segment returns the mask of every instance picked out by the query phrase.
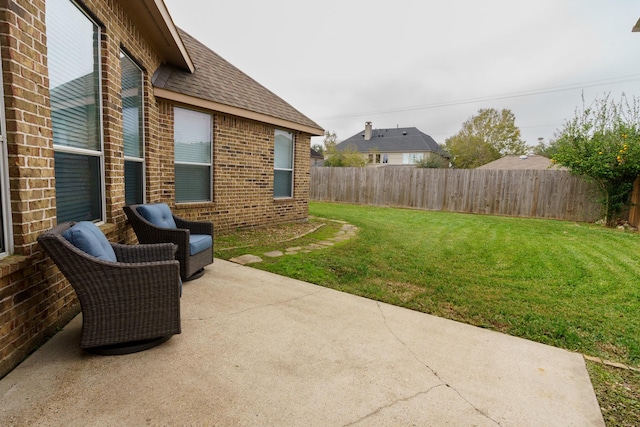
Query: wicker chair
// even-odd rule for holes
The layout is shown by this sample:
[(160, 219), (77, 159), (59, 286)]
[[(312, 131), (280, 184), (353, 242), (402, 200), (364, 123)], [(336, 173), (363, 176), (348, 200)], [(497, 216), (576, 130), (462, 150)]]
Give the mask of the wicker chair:
[(181, 287), (178, 262), (174, 258), (175, 244), (142, 245), (123, 245), (109, 243), (104, 235), (93, 223), (77, 223), (78, 227), (88, 224), (97, 230), (99, 243), (115, 257), (116, 261), (106, 261), (98, 254), (91, 255), (67, 240), (71, 231), (77, 230), (76, 222), (63, 223), (40, 235), (37, 240), (73, 287), (80, 302), (83, 318), (80, 347), (89, 352), (100, 354), (125, 354), (145, 350), (166, 341), (173, 335), (181, 333), (180, 314), (180, 299)]
[[(213, 263), (213, 224), (209, 222), (201, 222), (189, 221), (173, 215), (166, 204), (160, 203), (158, 204), (136, 205), (125, 206), (124, 210), (134, 231), (137, 236), (139, 243), (144, 244), (167, 242), (177, 245), (176, 259), (180, 262), (180, 274), (183, 281), (188, 281), (201, 277), (204, 273), (204, 267)], [(160, 222), (148, 216), (149, 208), (158, 208), (163, 212), (164, 217)], [(206, 238), (208, 243), (201, 247), (194, 250), (193, 241), (198, 238)]]

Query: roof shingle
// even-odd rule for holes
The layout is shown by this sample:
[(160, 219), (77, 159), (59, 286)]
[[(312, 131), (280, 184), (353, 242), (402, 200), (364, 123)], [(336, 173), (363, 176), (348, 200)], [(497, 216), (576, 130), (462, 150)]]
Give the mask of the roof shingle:
[(360, 152), (368, 152), (372, 150), (376, 150), (380, 152), (435, 152), (449, 158), (449, 156), (436, 142), (433, 138), (414, 127), (405, 127), (407, 128), (372, 129), (372, 136), (370, 140), (365, 140), (364, 136), (365, 132), (364, 130), (339, 143), (336, 147), (339, 151), (351, 146)]
[(316, 123), (304, 115), (289, 104), (221, 57), (206, 46), (182, 30), (178, 29), (180, 35), (195, 65), (195, 70), (193, 74), (168, 65), (162, 65), (155, 75), (153, 83), (155, 87), (213, 102), (273, 117), (317, 130), (319, 134), (323, 134), (322, 128)]

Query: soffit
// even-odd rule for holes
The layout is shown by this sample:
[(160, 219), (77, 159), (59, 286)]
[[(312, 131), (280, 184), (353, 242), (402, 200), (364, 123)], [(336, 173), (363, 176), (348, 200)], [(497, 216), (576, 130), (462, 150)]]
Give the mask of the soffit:
[(185, 46), (184, 45), (163, 0), (120, 0), (121, 5), (129, 16), (140, 30), (148, 39), (158, 53), (167, 63), (190, 72), (194, 72), (194, 65)]

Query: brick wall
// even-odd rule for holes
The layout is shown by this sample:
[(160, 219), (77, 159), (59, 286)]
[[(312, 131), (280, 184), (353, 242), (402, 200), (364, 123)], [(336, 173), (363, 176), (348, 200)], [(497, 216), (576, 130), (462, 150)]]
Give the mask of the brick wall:
[(50, 114), (48, 106), (49, 91), (46, 64), (45, 28), (43, 20), (44, 1), (21, 2), (3, 1), (0, 5), (0, 45), (2, 61), (8, 160), (10, 181), (11, 216), (13, 227), (15, 254), (0, 261), (0, 376), (10, 369), (49, 333), (54, 330), (56, 321), (63, 318), (63, 313), (72, 313), (77, 305), (72, 296), (72, 291), (39, 252), (36, 241), (37, 235), (55, 223), (55, 197)]
[[(307, 219), (307, 202), (309, 190), (309, 135), (296, 134), (295, 153), (294, 198), (273, 200), (274, 126), (213, 112), (214, 158), (214, 201), (207, 203), (174, 205), (173, 104), (154, 98), (151, 77), (162, 61), (117, 0), (86, 0), (80, 4), (101, 24), (101, 64), (106, 203), (106, 222), (100, 227), (111, 241), (135, 243), (135, 235), (127, 224), (122, 208), (124, 204), (124, 157), (120, 92), (120, 49), (124, 49), (144, 70), (144, 115), (146, 194), (147, 202), (168, 202), (178, 214), (187, 218), (213, 221), (217, 230), (303, 220)], [(5, 375), (58, 328), (79, 312), (80, 308), (73, 289), (42, 251), (36, 241), (38, 234), (56, 224), (54, 156), (49, 98), (44, 0), (0, 0), (0, 46), (2, 61), (12, 222), (15, 248), (14, 254), (0, 260), (0, 377)]]
[[(55, 181), (52, 132), (49, 104), (49, 88), (46, 54), (45, 1), (41, 0), (0, 1), (0, 32), (10, 185), (11, 212), (15, 249), (13, 255), (0, 260), (0, 377), (4, 375), (58, 328), (79, 312), (80, 308), (73, 289), (47, 257), (42, 253), (36, 240), (38, 235), (55, 224)], [(131, 55), (148, 70), (154, 70), (160, 65), (160, 60), (124, 12), (117, 1), (85, 1), (86, 10), (104, 26), (101, 35), (101, 58), (106, 200), (106, 224), (100, 226), (111, 241), (131, 241), (133, 233), (126, 226), (123, 212), (124, 198), (122, 123), (120, 93), (120, 49), (123, 45)], [(152, 122), (158, 115), (155, 101), (146, 103), (146, 119)], [(145, 130), (148, 140), (157, 137), (157, 126), (148, 125)], [(151, 77), (147, 71), (145, 75), (145, 94), (152, 94)]]
[[(274, 152), (275, 126), (238, 117), (221, 114), (214, 114), (213, 151), (214, 164), (213, 179), (214, 199), (212, 203), (178, 204), (173, 207), (178, 215), (191, 219), (212, 221), (217, 231), (246, 227), (264, 226), (269, 224), (307, 220), (308, 214), (309, 174), (309, 158), (310, 136), (305, 134), (295, 134), (294, 175), (294, 191), (293, 198), (281, 199), (273, 199)], [(171, 127), (172, 119), (160, 120)], [(168, 106), (165, 112), (171, 116), (173, 110)], [(166, 152), (167, 158), (173, 157), (173, 153)]]

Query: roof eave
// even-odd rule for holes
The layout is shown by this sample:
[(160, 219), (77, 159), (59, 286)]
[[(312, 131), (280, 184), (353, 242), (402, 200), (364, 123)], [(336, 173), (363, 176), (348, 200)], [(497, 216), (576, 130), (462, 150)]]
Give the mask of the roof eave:
[(167, 62), (191, 73), (195, 72), (195, 67), (163, 0), (121, 0), (122, 5), (144, 34), (148, 36), (151, 42), (159, 52), (160, 56), (164, 58)]
[(324, 129), (298, 123), (268, 115), (204, 99), (157, 87), (154, 87), (154, 94), (156, 97), (187, 105), (236, 116), (261, 122), (271, 124), (275, 126), (293, 130), (309, 134), (313, 136), (324, 136)]
[(632, 29), (632, 32), (640, 32), (640, 19), (638, 19), (638, 20)]

